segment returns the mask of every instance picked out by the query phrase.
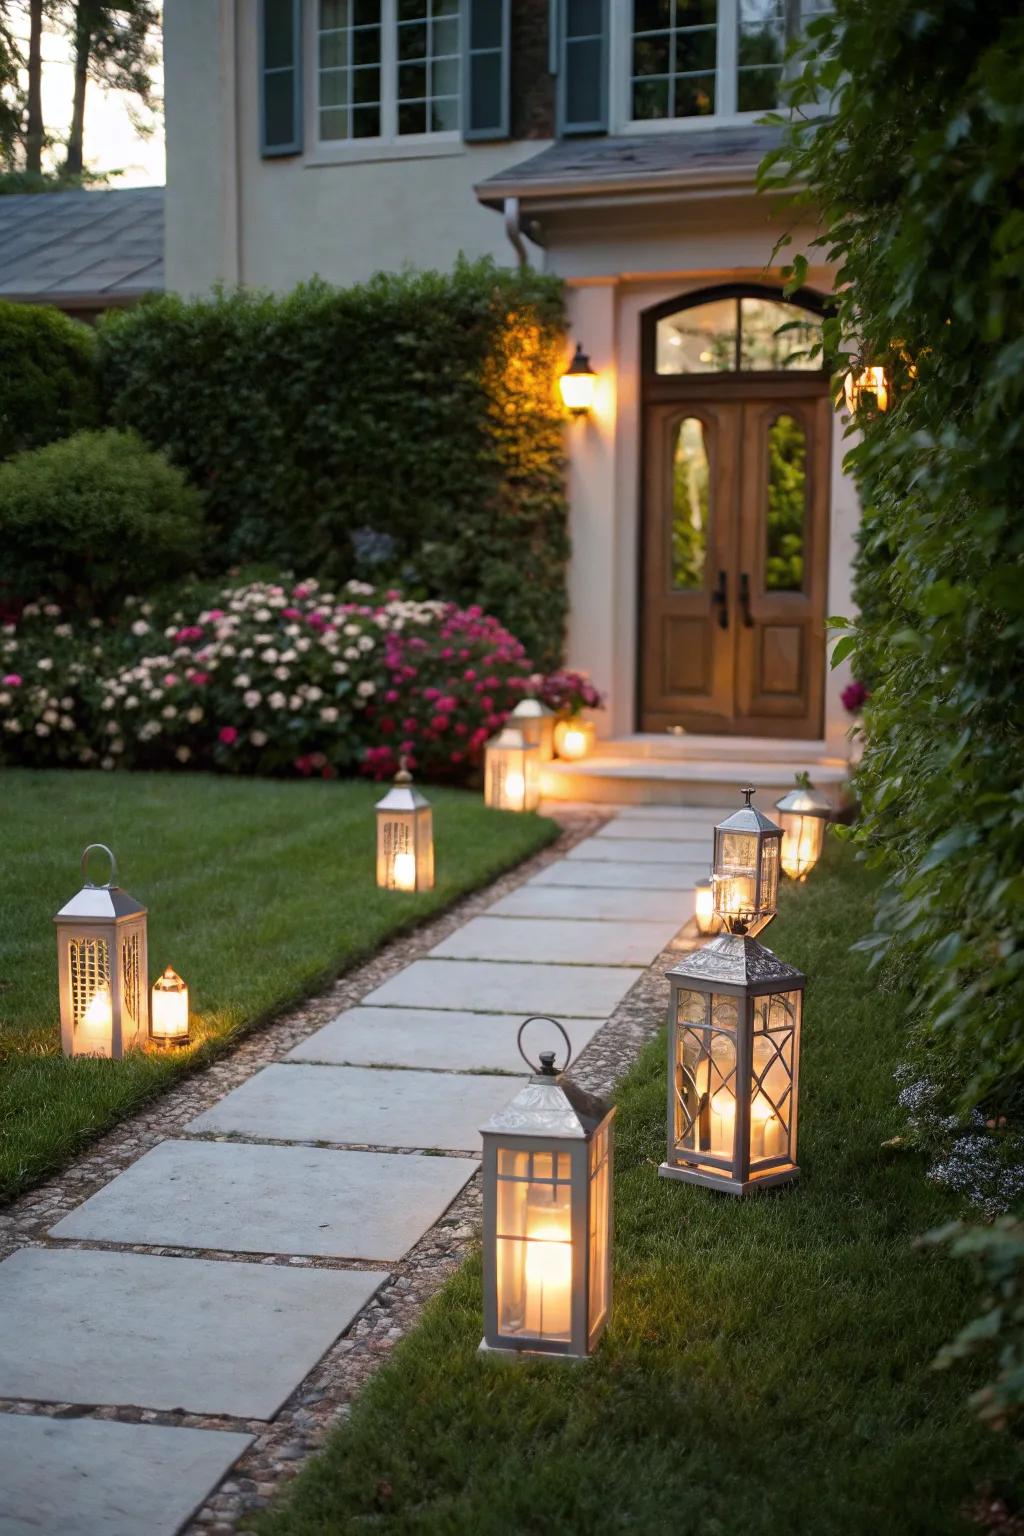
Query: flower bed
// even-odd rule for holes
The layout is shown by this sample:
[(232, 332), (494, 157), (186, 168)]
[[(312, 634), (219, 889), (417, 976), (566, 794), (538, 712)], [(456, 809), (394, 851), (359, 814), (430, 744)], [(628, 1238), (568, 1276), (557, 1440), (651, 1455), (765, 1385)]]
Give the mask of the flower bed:
[(0, 758), (7, 763), (143, 768), (211, 768), (233, 772), (332, 776), (357, 769), (382, 779), (394, 772), (402, 754), (423, 777), (461, 779), (479, 762), (484, 744), (525, 692), (545, 689), (516, 638), (477, 607), (462, 608), (438, 601), (418, 602), (353, 581), (337, 594), (308, 579), (291, 586), (264, 581), (224, 588), (214, 600), (177, 608), (163, 621), (150, 603), (128, 602), (122, 622), (110, 629), (93, 619), (84, 629), (64, 621), (57, 607), (30, 605), (3, 632), (0, 693)]

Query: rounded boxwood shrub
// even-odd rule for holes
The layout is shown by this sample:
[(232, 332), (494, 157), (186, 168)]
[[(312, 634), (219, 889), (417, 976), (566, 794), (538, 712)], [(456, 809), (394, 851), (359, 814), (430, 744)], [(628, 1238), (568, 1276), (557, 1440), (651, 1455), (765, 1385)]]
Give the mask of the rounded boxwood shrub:
[(95, 424), (99, 417), (96, 378), (96, 338), (91, 328), (52, 308), (0, 301), (0, 461)]
[(203, 541), (203, 499), (182, 473), (158, 451), (147, 448), (136, 434), (110, 430), (82, 433), (17, 456), (0, 467), (0, 593), (9, 603), (41, 597), (72, 611), (114, 611), (129, 592), (149, 589), (187, 571), (196, 564)]

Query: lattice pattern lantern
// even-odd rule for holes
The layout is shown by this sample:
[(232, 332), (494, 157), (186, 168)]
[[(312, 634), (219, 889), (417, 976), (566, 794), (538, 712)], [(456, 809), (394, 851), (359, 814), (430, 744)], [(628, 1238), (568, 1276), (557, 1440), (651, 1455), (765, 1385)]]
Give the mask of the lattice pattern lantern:
[(775, 803), (783, 833), (781, 852), (781, 864), (786, 875), (798, 881), (804, 880), (818, 861), (823, 848), (825, 829), (831, 814), (831, 803), (808, 782), (798, 785)]
[(519, 702), (513, 710), (510, 719), (513, 726), (521, 731), (526, 742), (537, 747), (538, 759), (541, 764), (549, 762), (554, 758), (554, 739), (555, 717), (553, 712), (537, 698), (525, 698)]
[[(506, 1107), (480, 1128), (483, 1141), (483, 1216), (484, 1334), (480, 1352), (579, 1359), (590, 1355), (607, 1323), (611, 1301), (611, 1264), (613, 1120), (616, 1111), (555, 1070), (555, 1052), (542, 1052), (533, 1076)], [(572, 1051), (568, 1038), (557, 1020), (543, 1019), (561, 1031), (567, 1045), (566, 1066)], [(520, 1027), (520, 1041), (530, 1018)]]
[(412, 779), (403, 759), (392, 788), (376, 806), (377, 828), (377, 886), (407, 892), (430, 890), (434, 884), (434, 851), (431, 804), (412, 784)]
[(485, 802), (487, 806), (510, 811), (534, 811), (539, 803), (539, 768), (537, 747), (528, 743), (521, 730), (507, 724), (500, 734), (487, 743), (485, 751)]
[(750, 804), (755, 789), (747, 788), (742, 791), (746, 804), (715, 827), (712, 878), (715, 910), (730, 933), (755, 935), (771, 921), (776, 913), (782, 829)]
[[(117, 885), (116, 861), (111, 850), (101, 843), (87, 846), (82, 856), (83, 887), (56, 915), (60, 1012), (62, 1048), (66, 1056), (98, 1056), (119, 1059), (131, 1048), (144, 1042), (148, 1029), (147, 909)], [(100, 887), (87, 879), (89, 856), (98, 850), (110, 859), (110, 880)]]
[(739, 1195), (797, 1178), (797, 1118), (800, 1030), (804, 976), (749, 936), (723, 935), (691, 954), (670, 971), (668, 1106), (668, 1151), (660, 1175)]

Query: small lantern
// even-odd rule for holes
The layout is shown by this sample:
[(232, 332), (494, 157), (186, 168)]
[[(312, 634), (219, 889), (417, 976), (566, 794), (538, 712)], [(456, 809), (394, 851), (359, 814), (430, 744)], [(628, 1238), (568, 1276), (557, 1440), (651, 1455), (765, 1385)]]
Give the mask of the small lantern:
[(567, 760), (578, 760), (587, 756), (593, 749), (596, 739), (596, 728), (593, 721), (577, 715), (558, 720), (554, 730), (554, 744), (558, 757)]
[(551, 762), (554, 756), (553, 740), (555, 725), (554, 713), (537, 698), (525, 698), (514, 708), (510, 717), (515, 727), (521, 731), (527, 743), (537, 747), (539, 763)]
[[(98, 1056), (119, 1059), (146, 1037), (148, 1021), (147, 909), (116, 885), (116, 861), (110, 849), (99, 843), (86, 847), (81, 860), (83, 888), (56, 914), (59, 992), (62, 1048), (66, 1056)], [(94, 885), (87, 877), (89, 855), (96, 850), (105, 853), (110, 861), (110, 880), (103, 886)]]
[(499, 735), (488, 742), (485, 752), (485, 802), (487, 806), (510, 811), (534, 811), (539, 803), (539, 777), (538, 748), (526, 741), (521, 730), (507, 725)]
[(875, 410), (883, 413), (887, 410), (889, 401), (888, 378), (885, 368), (880, 365), (869, 365), (862, 368), (851, 370), (846, 376), (844, 383), (845, 402), (850, 413), (855, 415), (862, 409)]
[[(509, 1105), (481, 1127), (483, 1158), (484, 1335), (481, 1352), (580, 1359), (590, 1355), (606, 1325), (611, 1303), (612, 1125), (615, 1111), (555, 1070), (555, 1052), (541, 1052), (538, 1069)], [(567, 1066), (572, 1047), (560, 1023), (544, 1018), (560, 1030), (567, 1044)], [(520, 1051), (523, 1032), (531, 1018), (519, 1030)]]
[(695, 920), (698, 933), (702, 935), (712, 934), (717, 925), (717, 920), (715, 912), (713, 886), (709, 876), (695, 882)]
[(805, 976), (747, 935), (722, 935), (686, 957), (668, 973), (671, 988), (669, 1009), (668, 1150), (660, 1175), (739, 1195), (795, 1179), (799, 1174), (796, 1144), (800, 1023)]
[(781, 860), (783, 870), (790, 877), (798, 881), (803, 881), (818, 861), (822, 851), (825, 829), (831, 814), (831, 805), (826, 798), (814, 790), (807, 777), (803, 775), (796, 787), (775, 803), (783, 833)]
[(393, 786), (376, 807), (377, 825), (377, 883), (379, 887), (407, 892), (430, 890), (434, 884), (434, 855), (431, 807), (426, 798), (412, 786), (412, 778), (403, 758)]
[(750, 804), (756, 790), (749, 787), (742, 791), (746, 805), (715, 827), (712, 878), (715, 912), (722, 918), (728, 931), (735, 934), (756, 934), (772, 920), (776, 911), (782, 829)]
[(151, 1001), (150, 1039), (153, 1044), (162, 1048), (174, 1048), (186, 1045), (190, 1042), (189, 1025), (189, 996), (187, 984), (169, 965), (153, 985)]
[(588, 355), (583, 352), (581, 345), (577, 344), (574, 355), (566, 372), (561, 375), (559, 382), (563, 404), (575, 416), (585, 416), (593, 406), (597, 376), (592, 368)]

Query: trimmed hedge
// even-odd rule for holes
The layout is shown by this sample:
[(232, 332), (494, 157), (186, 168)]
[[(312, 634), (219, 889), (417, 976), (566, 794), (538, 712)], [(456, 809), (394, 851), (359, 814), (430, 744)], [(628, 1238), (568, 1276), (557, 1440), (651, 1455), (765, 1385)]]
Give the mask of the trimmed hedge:
[(95, 370), (96, 340), (93, 330), (50, 307), (19, 304), (0, 300), (0, 460), (66, 436), (99, 420)]
[(190, 301), (168, 296), (105, 318), (99, 329), (101, 372), (109, 418), (166, 450), (204, 492), (221, 569), (255, 560), (295, 569), (318, 569), (331, 579), (398, 580), (409, 593), (483, 606), (517, 635), (538, 667), (556, 666), (561, 656), (566, 610), (567, 517), (563, 482), (563, 420), (555, 381), (565, 347), (560, 283), (534, 273), (512, 274), (488, 262), (458, 264), (452, 274), (382, 274), (364, 285), (340, 291), (314, 281), (281, 298), (243, 292)]

